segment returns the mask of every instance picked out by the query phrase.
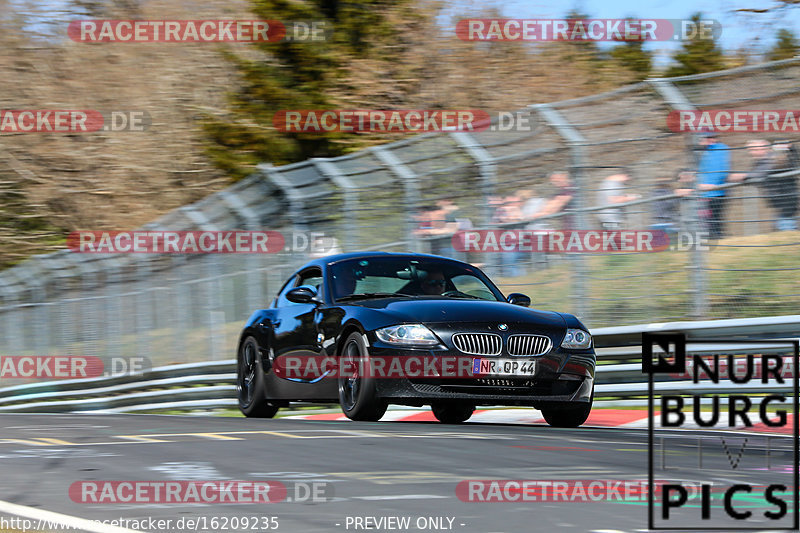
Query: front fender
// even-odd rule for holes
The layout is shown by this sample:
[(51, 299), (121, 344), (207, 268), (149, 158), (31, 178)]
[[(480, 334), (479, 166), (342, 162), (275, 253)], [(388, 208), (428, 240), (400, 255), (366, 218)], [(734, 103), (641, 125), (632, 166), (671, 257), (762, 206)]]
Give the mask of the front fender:
[(350, 307), (342, 307), (343, 313), (341, 320), (343, 327), (352, 323), (356, 323), (360, 325), (360, 329), (365, 332), (371, 331), (385, 327), (410, 322), (407, 318), (402, 316), (398, 316), (383, 309), (374, 309), (356, 306)]
[(273, 337), (273, 327), (272, 323), (275, 314), (273, 310), (258, 310), (251, 315), (246, 322), (239, 339), (237, 346), (237, 356), (245, 338), (252, 335), (258, 343), (259, 347), (259, 354), (261, 366), (265, 372), (269, 370), (270, 366), (267, 354)]
[(559, 313), (564, 321), (567, 328), (571, 328), (582, 329), (588, 332), (589, 330), (577, 317), (571, 314), (563, 313)]

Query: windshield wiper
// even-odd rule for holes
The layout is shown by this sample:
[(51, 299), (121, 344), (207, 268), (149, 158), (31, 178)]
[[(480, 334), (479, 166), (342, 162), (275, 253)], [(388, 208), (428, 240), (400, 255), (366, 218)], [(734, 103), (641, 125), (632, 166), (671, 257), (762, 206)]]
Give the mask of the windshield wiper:
[(377, 292), (371, 292), (367, 293), (360, 293), (352, 294), (344, 296), (337, 298), (337, 301), (344, 301), (362, 299), (379, 298), (398, 297), (403, 296), (407, 297), (412, 295), (410, 295), (399, 293)]
[(442, 294), (447, 297), (467, 299), (472, 299), (485, 300), (479, 297), (458, 291), (450, 291)]

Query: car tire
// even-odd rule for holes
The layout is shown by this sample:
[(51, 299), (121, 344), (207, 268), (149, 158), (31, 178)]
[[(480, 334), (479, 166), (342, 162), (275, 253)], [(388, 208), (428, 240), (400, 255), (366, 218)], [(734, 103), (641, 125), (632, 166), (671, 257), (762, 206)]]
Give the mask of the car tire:
[(356, 421), (378, 421), (385, 413), (388, 406), (388, 401), (377, 398), (375, 377), (361, 375), (361, 367), (369, 367), (369, 357), (365, 343), (361, 333), (353, 332), (347, 338), (343, 346), (340, 356), (340, 368), (348, 368), (347, 375), (339, 375), (338, 380), (338, 390), (340, 403), (343, 413), (350, 419)]
[(435, 417), (441, 422), (447, 424), (459, 424), (464, 422), (470, 418), (474, 412), (475, 406), (469, 404), (444, 402), (442, 403), (432, 403), (431, 409)]
[(264, 374), (261, 368), (258, 355), (260, 350), (257, 340), (249, 335), (241, 344), (237, 358), (237, 379), (236, 384), (238, 405), (240, 410), (246, 417), (259, 418), (272, 418), (279, 411), (279, 406), (268, 401), (265, 392)]
[(542, 414), (546, 422), (553, 427), (572, 428), (576, 428), (580, 426), (587, 420), (592, 408), (594, 389), (593, 387), (589, 402), (572, 407), (564, 408), (550, 408), (542, 409)]

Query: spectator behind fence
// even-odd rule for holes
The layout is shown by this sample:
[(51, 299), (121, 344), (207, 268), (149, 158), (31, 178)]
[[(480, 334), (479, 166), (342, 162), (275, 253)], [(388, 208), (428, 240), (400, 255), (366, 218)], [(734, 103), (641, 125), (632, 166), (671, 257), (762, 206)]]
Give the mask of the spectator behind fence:
[(745, 173), (742, 172), (731, 174), (730, 180), (734, 182), (744, 181), (759, 180), (758, 185), (767, 203), (775, 210), (773, 191), (771, 185), (766, 181), (773, 168), (775, 162), (775, 158), (770, 148), (770, 143), (762, 139), (752, 139), (746, 143), (747, 151), (752, 160), (752, 165), (749, 171)]
[(436, 207), (430, 204), (421, 206), (415, 214), (414, 217), (417, 223), (417, 227), (414, 231), (414, 234), (422, 237), (427, 235), (427, 232), (433, 228), (432, 214)]
[[(557, 188), (557, 192), (545, 204), (541, 211), (536, 214), (534, 218), (539, 218), (570, 210), (576, 193), (576, 187), (574, 187), (568, 175), (563, 172), (555, 172), (550, 175), (550, 183)], [(570, 230), (574, 228), (573, 214), (568, 214), (562, 217), (562, 228), (565, 230)]]
[(790, 141), (776, 141), (772, 146), (775, 161), (772, 174), (768, 177), (767, 182), (772, 184), (774, 202), (773, 205), (777, 212), (778, 216), (776, 223), (776, 229), (780, 231), (792, 231), (797, 230), (798, 196), (797, 172), (800, 168), (800, 157), (795, 146)]
[(548, 201), (546, 198), (537, 195), (533, 188), (528, 188), (520, 191), (519, 195), (522, 201), (520, 213), (522, 220), (532, 222), (524, 227), (530, 230), (547, 230), (553, 228), (547, 221), (536, 222), (535, 219), (544, 208)]
[[(492, 218), (493, 224), (507, 224), (522, 221), (522, 208), (523, 204), (521, 195), (516, 194), (512, 194), (505, 197), (500, 205), (496, 208)], [(501, 273), (502, 276), (518, 277), (524, 274), (520, 264), (522, 257), (522, 253), (516, 249), (512, 251), (504, 251), (500, 253)]]
[(705, 205), (701, 207), (701, 216), (706, 219), (710, 239), (721, 239), (724, 235), (724, 223), (726, 191), (718, 188), (726, 183), (730, 169), (730, 155), (728, 146), (718, 141), (716, 132), (706, 131), (700, 134), (700, 145), (702, 149), (698, 165), (697, 188), (700, 192), (700, 196)]
[(423, 237), (437, 237), (431, 240), (431, 253), (451, 257), (455, 254), (451, 239), (445, 237), (450, 237), (460, 229), (467, 229), (471, 224), (468, 220), (459, 217), (460, 210), (456, 204), (448, 199), (437, 200), (436, 205), (427, 207), (419, 216), (420, 224), (414, 234)]
[(517, 194), (520, 200), (519, 216), (521, 221), (531, 221), (542, 210), (547, 200), (537, 195), (533, 188), (527, 188), (519, 191)]
[(496, 211), (503, 203), (503, 197), (498, 195), (491, 195), (487, 197), (487, 204), (490, 209), (493, 216)]
[(765, 140), (759, 139), (754, 139), (746, 142), (747, 151), (753, 161), (751, 169), (746, 173), (735, 173), (730, 176), (730, 181), (736, 181), (762, 179), (766, 179), (773, 167), (774, 161), (773, 153), (770, 150), (770, 143)]
[[(680, 211), (680, 198), (676, 196), (672, 198), (665, 198), (653, 201), (652, 206), (652, 212), (650, 229), (664, 231), (669, 234), (673, 234), (677, 232), (679, 227)], [(685, 178), (691, 176), (685, 172), (681, 172), (677, 181), (670, 177), (664, 177), (658, 179), (652, 192), (652, 197), (655, 198), (672, 195), (680, 195), (681, 191), (680, 187)]]
[(520, 212), (522, 220), (530, 220), (540, 211), (541, 211), (546, 203), (545, 199), (536, 195), (535, 190), (531, 188), (527, 188), (519, 191), (518, 195), (521, 201), (521, 207)]
[[(625, 173), (619, 173), (608, 176), (602, 183), (597, 196), (599, 206), (610, 206), (635, 200), (641, 197), (637, 194), (624, 194), (623, 189), (630, 180), (630, 176)], [(624, 216), (623, 209), (619, 207), (614, 207), (599, 211), (597, 215), (604, 230), (612, 231), (622, 228), (624, 224)]]
[(497, 206), (493, 214), (493, 224), (504, 224), (522, 221), (521, 209), (522, 203), (522, 198), (516, 194), (512, 194), (502, 198), (502, 199)]
[(780, 175), (798, 169), (797, 153), (791, 143), (780, 141), (773, 144), (771, 149), (770, 143), (761, 139), (755, 139), (747, 142), (747, 150), (753, 161), (752, 167), (748, 173), (736, 173), (731, 176), (731, 181), (740, 181), (759, 180), (758, 184), (766, 200), (776, 213), (775, 229), (780, 231), (797, 229), (796, 217), (797, 213), (797, 175)]
[[(524, 229), (539, 232), (546, 232), (552, 229), (553, 227), (548, 220), (540, 221), (536, 221), (537, 214), (543, 209), (547, 202), (546, 198), (538, 196), (533, 188), (528, 188), (520, 191), (519, 195), (522, 200), (521, 215), (522, 220), (528, 222)], [(541, 267), (545, 266), (548, 261), (546, 253), (536, 252), (535, 251), (528, 254), (531, 263), (536, 263)]]
[[(416, 236), (424, 238), (438, 235), (442, 228), (438, 224), (440, 217), (437, 206), (434, 204), (429, 204), (421, 207), (416, 216), (418, 222), (418, 226), (414, 233)], [(435, 240), (430, 242), (431, 250), (433, 253), (436, 246)]]

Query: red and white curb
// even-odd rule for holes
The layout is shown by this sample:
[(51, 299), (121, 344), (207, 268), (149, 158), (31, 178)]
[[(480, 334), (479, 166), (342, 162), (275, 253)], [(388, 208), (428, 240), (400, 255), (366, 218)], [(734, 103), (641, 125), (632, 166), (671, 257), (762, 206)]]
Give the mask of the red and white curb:
[[(637, 410), (594, 408), (587, 421), (582, 427), (602, 427), (638, 429), (647, 429), (648, 425), (647, 411)], [(476, 410), (467, 423), (498, 424), (532, 424), (547, 425), (540, 411), (532, 409), (496, 409)], [(399, 409), (387, 411), (380, 421), (409, 422), (435, 422), (436, 418), (429, 409)], [(792, 415), (787, 415), (787, 425), (780, 427), (769, 427), (759, 421), (751, 427), (723, 428), (727, 430), (746, 431), (791, 435), (793, 429)], [(348, 421), (347, 417), (340, 412), (303, 415), (290, 415), (283, 418), (324, 421)], [(701, 429), (706, 430), (715, 428), (703, 428), (688, 419), (679, 429)], [(657, 411), (654, 416), (660, 416)]]

